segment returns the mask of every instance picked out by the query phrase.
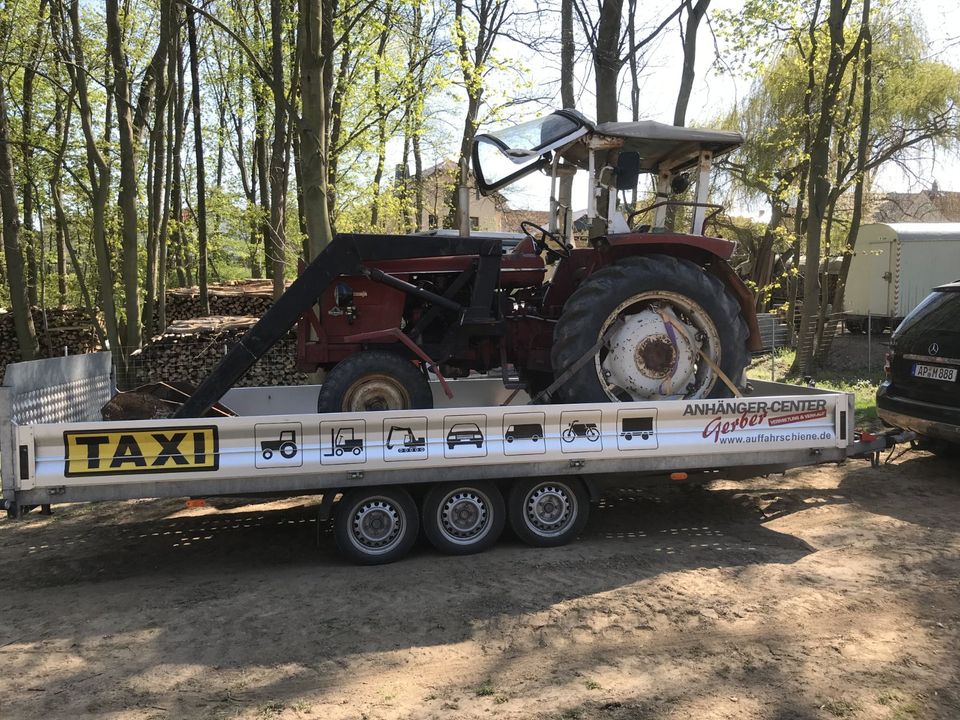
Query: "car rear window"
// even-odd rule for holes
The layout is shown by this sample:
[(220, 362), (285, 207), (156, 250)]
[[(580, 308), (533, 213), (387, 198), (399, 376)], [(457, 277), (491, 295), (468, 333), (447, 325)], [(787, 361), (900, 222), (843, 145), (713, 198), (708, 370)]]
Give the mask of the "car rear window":
[(897, 329), (894, 339), (909, 342), (920, 334), (945, 333), (952, 335), (960, 335), (960, 284), (953, 283), (936, 290), (929, 295), (905, 318)]

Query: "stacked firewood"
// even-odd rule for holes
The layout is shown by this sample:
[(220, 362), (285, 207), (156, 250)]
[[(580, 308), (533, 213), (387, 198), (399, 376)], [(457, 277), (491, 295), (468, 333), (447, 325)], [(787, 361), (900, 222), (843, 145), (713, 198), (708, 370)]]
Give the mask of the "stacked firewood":
[[(44, 312), (37, 308), (31, 310), (38, 341), (41, 358), (92, 352), (98, 348), (98, 341), (88, 316), (81, 308), (50, 308)], [(0, 309), (0, 379), (2, 377), (7, 364), (21, 361), (20, 349), (16, 334), (13, 313)]]
[[(242, 316), (259, 317), (263, 315), (273, 302), (271, 280), (248, 280), (241, 282), (209, 285), (210, 314), (216, 316)], [(198, 287), (170, 289), (166, 295), (166, 318), (168, 323), (195, 318), (202, 316)]]
[[(259, 318), (253, 317), (211, 316), (175, 322), (169, 325), (162, 335), (156, 337), (131, 357), (132, 381), (141, 384), (160, 382), (198, 384), (205, 378), (226, 353)], [(291, 332), (254, 365), (240, 381), (239, 386), (295, 385), (307, 383), (306, 375), (295, 370), (296, 335)]]
[[(210, 286), (211, 317), (201, 317), (198, 288), (171, 289), (167, 294), (167, 326), (161, 334), (144, 343), (143, 349), (132, 353), (128, 369), (118, 366), (117, 382), (123, 388), (163, 381), (196, 384), (205, 377), (229, 348), (238, 341), (245, 331), (263, 315), (273, 302), (271, 281), (249, 280), (240, 282)], [(33, 317), (40, 347), (40, 357), (95, 352), (101, 348), (89, 316), (82, 309), (74, 308), (40, 310), (34, 307)], [(296, 335), (292, 331), (248, 372), (238, 385), (246, 386), (303, 384), (307, 377), (295, 370)], [(21, 361), (12, 313), (0, 309), (0, 382), (7, 364)]]

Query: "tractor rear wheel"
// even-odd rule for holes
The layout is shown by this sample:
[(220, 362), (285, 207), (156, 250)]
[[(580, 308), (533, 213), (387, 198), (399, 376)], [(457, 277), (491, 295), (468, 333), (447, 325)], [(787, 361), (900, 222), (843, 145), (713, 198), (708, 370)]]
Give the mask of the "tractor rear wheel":
[(606, 335), (607, 343), (594, 357), (569, 378), (559, 390), (562, 402), (640, 401), (689, 398), (728, 397), (732, 394), (710, 363), (703, 360), (704, 353), (734, 383), (739, 383), (749, 357), (746, 345), (749, 332), (738, 303), (721, 281), (690, 261), (664, 255), (628, 257), (589, 276), (568, 299), (555, 328), (551, 360), (556, 376), (572, 365)]
[(397, 353), (381, 350), (366, 350), (354, 354), (339, 362), (327, 375), (321, 387), (318, 399), (318, 413), (379, 411), (415, 409), (428, 409), (433, 407), (433, 399), (429, 384), (423, 373), (409, 360)]

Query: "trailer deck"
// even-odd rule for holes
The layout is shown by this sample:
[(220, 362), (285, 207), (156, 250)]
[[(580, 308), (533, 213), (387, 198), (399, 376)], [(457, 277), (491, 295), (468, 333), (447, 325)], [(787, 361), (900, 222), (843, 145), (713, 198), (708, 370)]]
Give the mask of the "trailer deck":
[(11, 365), (0, 393), (0, 436), (4, 503), (10, 513), (43, 504), (163, 497), (319, 492), (332, 496), (366, 488), (428, 489), (441, 484), (497, 484), (507, 496), (518, 478), (542, 478), (581, 484), (595, 497), (597, 485), (612, 477), (619, 483), (667, 475), (684, 480), (700, 471), (759, 474), (868, 455), (886, 446), (886, 438), (859, 439), (853, 428), (853, 396), (782, 384), (757, 383), (750, 397), (716, 400), (544, 405), (523, 404), (523, 395), (510, 399), (498, 378), (451, 381), (453, 401), (438, 392), (438, 406), (428, 410), (320, 414), (310, 412), (317, 386), (232, 390), (223, 403), (241, 413), (234, 417), (116, 421), (99, 420), (100, 409), (114, 393), (108, 352)]

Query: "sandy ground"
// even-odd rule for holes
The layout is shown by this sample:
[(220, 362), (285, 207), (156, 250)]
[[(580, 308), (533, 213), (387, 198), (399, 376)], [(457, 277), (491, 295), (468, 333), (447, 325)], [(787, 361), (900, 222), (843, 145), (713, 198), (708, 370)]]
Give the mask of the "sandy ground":
[(564, 548), (534, 551), (506, 538), (487, 554), (465, 558), (442, 557), (423, 545), (397, 565), (359, 569), (337, 559), (328, 527), (318, 527), (312, 498), (272, 503), (217, 501), (215, 507), (186, 511), (174, 500), (60, 508), (54, 517), (0, 523), (0, 718), (597, 718), (796, 719), (809, 718), (960, 718), (960, 465), (913, 451), (893, 464), (874, 469), (862, 461), (735, 484), (717, 482), (704, 490), (663, 487), (609, 493), (580, 540)]

